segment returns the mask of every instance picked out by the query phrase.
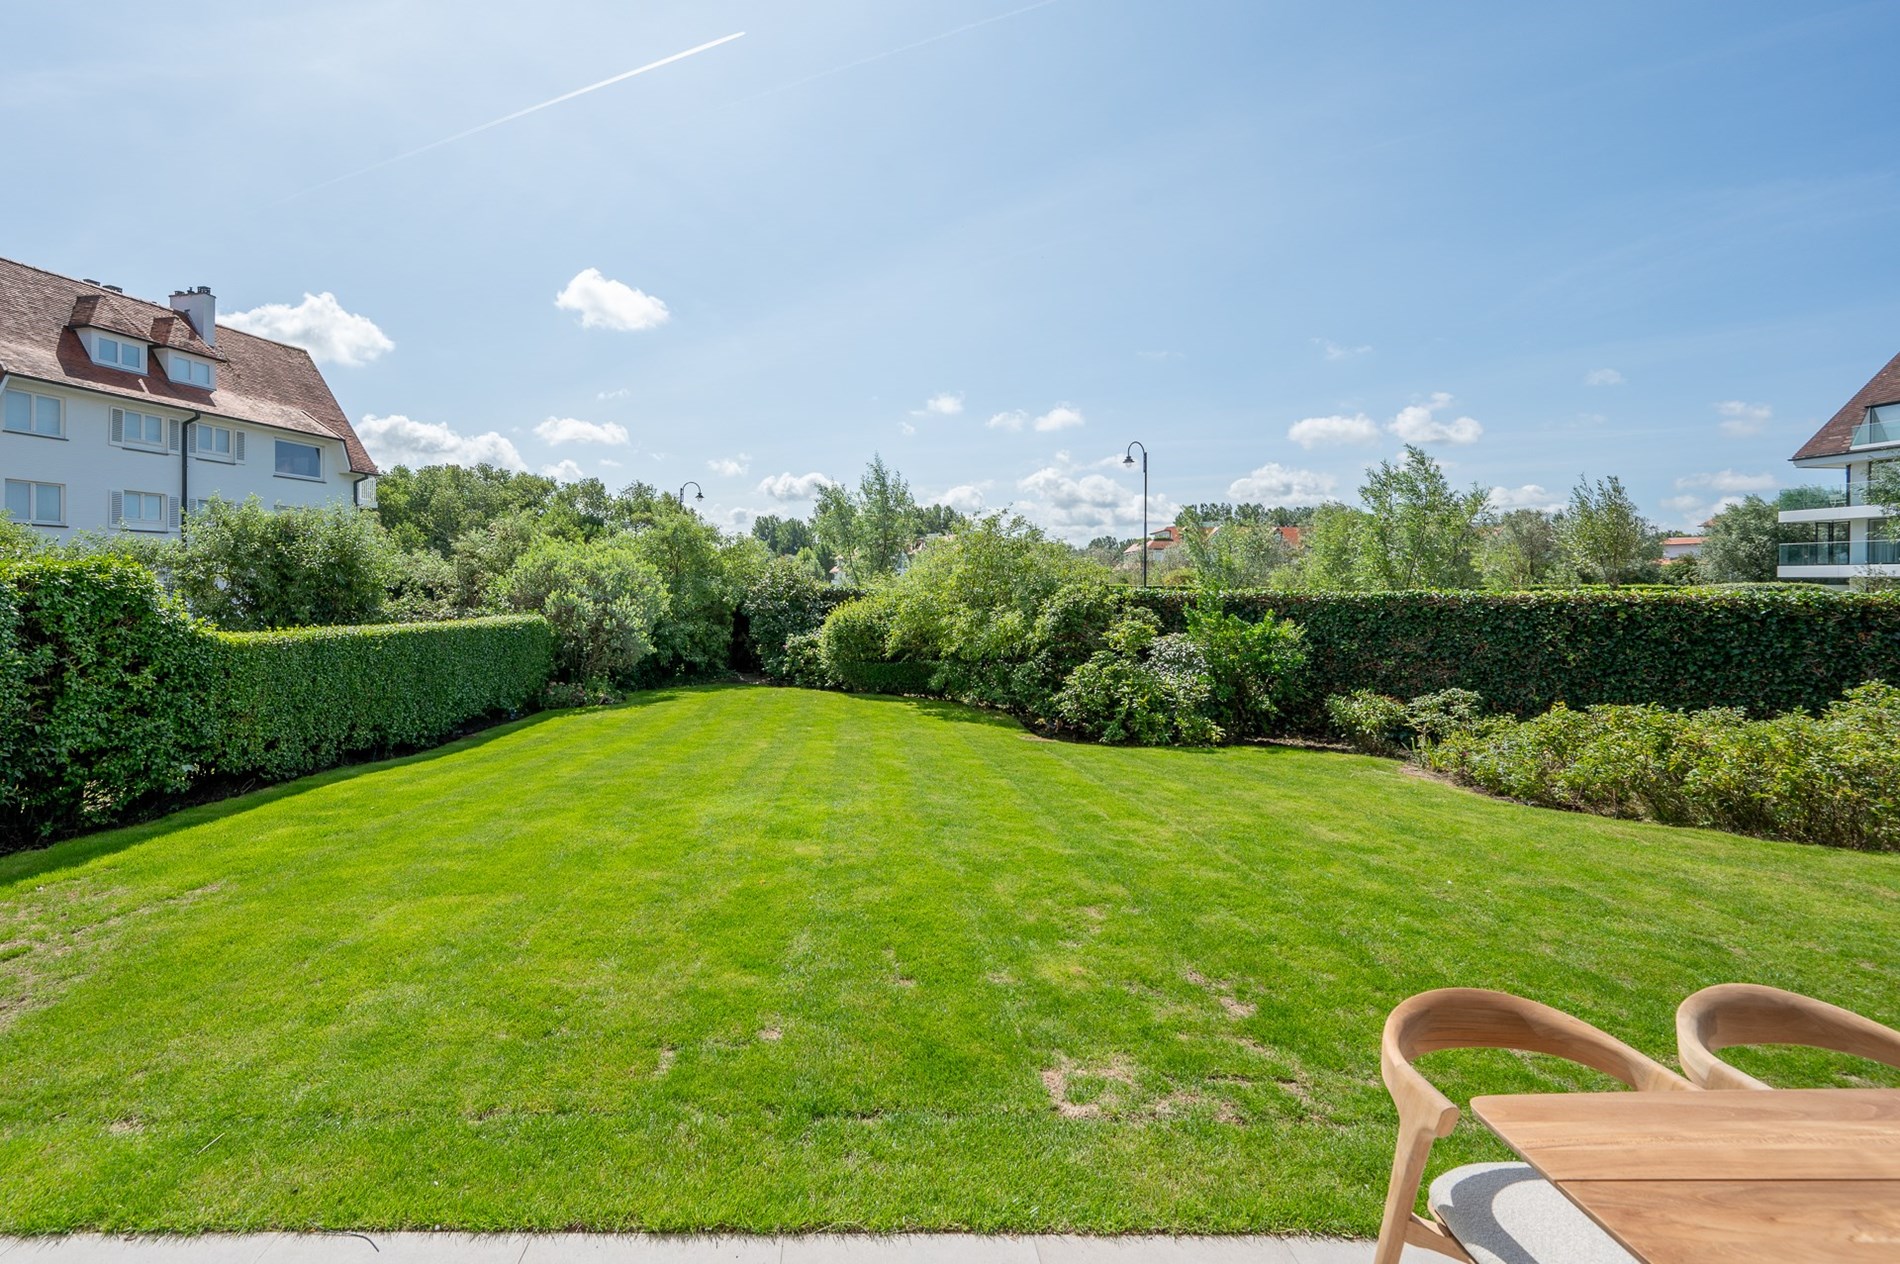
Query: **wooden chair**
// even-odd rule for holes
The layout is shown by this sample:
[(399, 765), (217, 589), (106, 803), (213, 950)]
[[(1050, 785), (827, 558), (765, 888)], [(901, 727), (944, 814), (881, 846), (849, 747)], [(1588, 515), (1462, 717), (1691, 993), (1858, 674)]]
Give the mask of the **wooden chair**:
[(1677, 1010), (1677, 1033), (1680, 1063), (1691, 1080), (1707, 1089), (1769, 1089), (1773, 1087), (1717, 1058), (1717, 1051), (1734, 1046), (1764, 1044), (1803, 1045), (1851, 1054), (1900, 1068), (1900, 1032), (1846, 1009), (1804, 995), (1762, 985), (1722, 984), (1702, 989), (1684, 1000)]
[(1413, 1211), (1433, 1140), (1451, 1133), (1460, 1111), (1411, 1065), (1422, 1054), (1457, 1048), (1500, 1048), (1555, 1055), (1597, 1070), (1641, 1091), (1694, 1091), (1692, 1083), (1594, 1026), (1538, 1002), (1493, 990), (1453, 988), (1413, 995), (1392, 1011), (1384, 1027), (1381, 1056), (1383, 1077), (1399, 1113), (1400, 1127), (1382, 1225), (1372, 1264), (1397, 1264), (1407, 1242), (1471, 1264), (1523, 1264), (1527, 1261), (1624, 1262), (1633, 1258), (1526, 1164), (1476, 1164), (1452, 1170), (1434, 1182), (1427, 1198), (1434, 1217), (1426, 1220)]

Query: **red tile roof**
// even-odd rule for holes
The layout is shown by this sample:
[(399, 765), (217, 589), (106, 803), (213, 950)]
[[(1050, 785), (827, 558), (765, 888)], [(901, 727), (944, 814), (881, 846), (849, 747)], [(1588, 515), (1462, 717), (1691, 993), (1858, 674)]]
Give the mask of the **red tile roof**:
[(1896, 355), (1801, 448), (1792, 459), (1797, 461), (1811, 458), (1842, 455), (1850, 450), (1853, 430), (1864, 420), (1867, 407), (1900, 401), (1900, 355)]
[(1672, 545), (1678, 546), (1699, 545), (1706, 542), (1706, 536), (1673, 536), (1665, 538), (1662, 542), (1665, 546)]
[[(168, 307), (119, 294), (0, 257), (0, 372), (137, 400), (202, 411), (209, 415), (343, 441), (352, 473), (377, 474), (377, 470), (307, 351), (219, 325), (215, 350), (202, 342), (188, 320)], [(219, 361), (215, 391), (171, 381), (156, 364), (144, 375), (93, 363), (75, 330), (84, 324)]]

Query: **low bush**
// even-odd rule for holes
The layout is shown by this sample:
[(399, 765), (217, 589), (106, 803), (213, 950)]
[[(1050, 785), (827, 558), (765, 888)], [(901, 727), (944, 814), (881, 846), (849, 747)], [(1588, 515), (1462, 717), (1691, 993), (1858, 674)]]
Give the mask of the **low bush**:
[(1205, 659), (1209, 683), (1211, 716), (1230, 738), (1257, 736), (1266, 733), (1301, 689), (1307, 656), (1301, 628), (1268, 613), (1252, 623), (1222, 609), (1190, 608), (1187, 633)]
[(793, 640), (815, 634), (832, 608), (858, 595), (854, 590), (841, 590), (814, 580), (796, 558), (780, 556), (768, 560), (749, 586), (741, 607), (753, 653), (766, 675), (790, 680), (794, 674), (791, 656), (806, 653), (807, 645), (794, 652)]
[(836, 683), (825, 665), (820, 632), (815, 629), (795, 634), (787, 639), (777, 657), (778, 664), (777, 677), (790, 684), (808, 688), (830, 688)]
[(1334, 694), (1325, 699), (1326, 712), (1336, 732), (1352, 745), (1368, 753), (1382, 755), (1397, 755), (1405, 748), (1408, 729), (1406, 705), (1401, 700), (1363, 688), (1348, 694)]
[(1900, 688), (1868, 681), (1816, 714), (1796, 712), (1754, 721), (1735, 708), (1715, 708), (1687, 714), (1652, 705), (1602, 705), (1580, 710), (1560, 706), (1529, 720), (1492, 719), (1452, 733), (1423, 751), (1423, 763), (1465, 784), (1530, 803), (1819, 844), (1866, 849), (1900, 850), (1900, 766), (1893, 757), (1900, 744)]
[(72, 558), (44, 553), (0, 563), (0, 851), (107, 822), (144, 800), (185, 789), (210, 743), (215, 718), (209, 700), (217, 679), (212, 646), (181, 604), (163, 594), (150, 570), (114, 557)]
[(215, 748), (210, 762), (218, 773), (279, 779), (297, 776), (353, 758), (431, 744), (484, 717), (511, 714), (536, 702), (549, 679), (555, 640), (548, 621), (532, 614), (427, 624), (295, 629), (274, 632), (213, 634), (217, 663)]
[(1220, 741), (1224, 733), (1209, 714), (1213, 694), (1206, 658), (1198, 645), (1183, 634), (1158, 635), (1158, 620), (1149, 611), (1137, 609), (1107, 631), (1106, 646), (1072, 671), (1054, 699), (1054, 713), (1066, 725), (1082, 735), (1107, 744), (1164, 745), (1208, 745)]

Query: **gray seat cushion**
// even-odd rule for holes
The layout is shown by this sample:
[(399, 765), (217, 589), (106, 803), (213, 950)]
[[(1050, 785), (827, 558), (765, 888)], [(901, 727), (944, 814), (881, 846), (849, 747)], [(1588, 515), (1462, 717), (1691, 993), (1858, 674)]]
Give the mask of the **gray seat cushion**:
[(1520, 1163), (1488, 1163), (1463, 1166), (1445, 1173), (1431, 1184), (1426, 1198), (1434, 1213), (1478, 1264), (1637, 1264), (1636, 1259), (1528, 1165)]

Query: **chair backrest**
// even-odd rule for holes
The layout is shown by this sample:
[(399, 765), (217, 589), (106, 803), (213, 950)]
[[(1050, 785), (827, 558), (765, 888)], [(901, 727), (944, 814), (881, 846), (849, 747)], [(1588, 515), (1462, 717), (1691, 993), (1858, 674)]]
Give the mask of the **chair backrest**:
[(1900, 1068), (1900, 1032), (1853, 1012), (1808, 996), (1762, 985), (1723, 984), (1702, 989), (1684, 1000), (1677, 1010), (1677, 1033), (1680, 1062), (1691, 1080), (1708, 1089), (1769, 1089), (1773, 1087), (1721, 1060), (1716, 1053), (1729, 1047), (1764, 1044), (1803, 1045), (1859, 1056)]
[(1400, 1115), (1400, 1131), (1374, 1264), (1396, 1264), (1406, 1241), (1458, 1259), (1469, 1258), (1440, 1226), (1419, 1217), (1413, 1211), (1433, 1140), (1449, 1134), (1459, 1118), (1458, 1109), (1411, 1065), (1422, 1054), (1457, 1048), (1500, 1048), (1556, 1055), (1611, 1076), (1629, 1087), (1647, 1091), (1693, 1090), (1695, 1086), (1668, 1068), (1590, 1024), (1551, 1007), (1515, 995), (1482, 989), (1448, 988), (1410, 996), (1390, 1013), (1384, 1028), (1381, 1052), (1382, 1074)]

